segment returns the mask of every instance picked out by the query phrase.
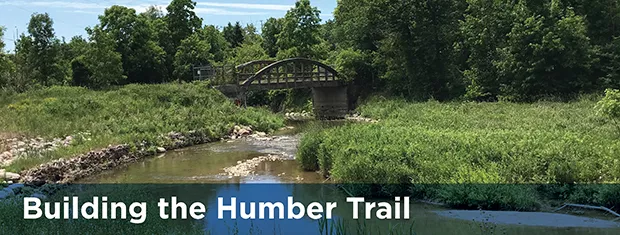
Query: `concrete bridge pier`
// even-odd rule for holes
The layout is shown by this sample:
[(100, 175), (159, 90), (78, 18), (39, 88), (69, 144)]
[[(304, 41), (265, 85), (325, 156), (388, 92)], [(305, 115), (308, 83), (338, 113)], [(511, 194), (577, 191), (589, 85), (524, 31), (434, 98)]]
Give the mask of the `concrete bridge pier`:
[(338, 87), (316, 87), (312, 88), (313, 98), (313, 110), (315, 115), (317, 119), (343, 119), (349, 110), (348, 101), (348, 86), (340, 86)]

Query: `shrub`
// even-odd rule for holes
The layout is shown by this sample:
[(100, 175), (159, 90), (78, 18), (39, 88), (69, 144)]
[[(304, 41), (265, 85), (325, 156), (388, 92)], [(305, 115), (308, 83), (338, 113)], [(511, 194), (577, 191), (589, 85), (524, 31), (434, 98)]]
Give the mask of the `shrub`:
[(599, 113), (612, 121), (617, 127), (620, 134), (620, 90), (612, 89), (607, 89), (605, 92), (605, 97), (599, 101), (597, 105)]

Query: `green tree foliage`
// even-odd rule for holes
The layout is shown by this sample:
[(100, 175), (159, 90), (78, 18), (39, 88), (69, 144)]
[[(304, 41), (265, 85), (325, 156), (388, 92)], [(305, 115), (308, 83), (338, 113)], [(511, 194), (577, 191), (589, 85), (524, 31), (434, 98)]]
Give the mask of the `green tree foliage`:
[(5, 43), (3, 39), (6, 28), (0, 25), (0, 90), (5, 89), (9, 89), (10, 83), (14, 75), (15, 69), (15, 65), (13, 62), (5, 52)]
[[(114, 84), (119, 84), (126, 78), (123, 74), (122, 59), (122, 55), (114, 50), (117, 48), (114, 38), (109, 34), (97, 27), (93, 29), (88, 29), (91, 43), (85, 54), (77, 58), (72, 65), (82, 64), (86, 70), (80, 70), (80, 72), (85, 73), (87, 77), (83, 83), (78, 85), (85, 86), (91, 88), (104, 88)], [(72, 66), (75, 74), (75, 66)]]
[(277, 42), (277, 35), (281, 33), (282, 27), (282, 19), (278, 19), (272, 17), (267, 20), (262, 27), (262, 35), (263, 41), (262, 45), (266, 52), (268, 53), (269, 57), (276, 57), (278, 51)]
[(80, 57), (88, 52), (90, 45), (85, 39), (80, 36), (74, 36), (71, 40), (67, 45), (67, 50), (66, 54), (70, 54), (71, 62), (70, 61), (71, 70), (72, 74), (71, 85), (76, 86), (81, 86), (88, 87), (87, 80), (89, 79), (90, 73), (86, 67)]
[(23, 62), (20, 69), (24, 75), (39, 85), (48, 86), (62, 84), (65, 82), (66, 75), (65, 75), (61, 64), (60, 49), (60, 41), (56, 38), (53, 27), (53, 22), (47, 13), (43, 14), (33, 14), (28, 25), (28, 36), (22, 35), (17, 43), (16, 50), (20, 57), (20, 62)]
[(266, 51), (262, 46), (263, 41), (261, 37), (256, 32), (256, 28), (250, 24), (244, 29), (245, 33), (245, 37), (243, 43), (238, 47), (233, 49), (233, 55), (230, 60), (230, 64), (237, 65), (242, 64), (250, 61), (268, 59), (269, 57)]
[(605, 87), (610, 87), (620, 89), (620, 36), (614, 38), (614, 40), (603, 47), (602, 51), (599, 56), (602, 65), (602, 73), (601, 82), (600, 86)]
[(324, 45), (329, 51), (333, 51), (337, 49), (336, 47), (337, 45), (337, 40), (335, 37), (335, 24), (334, 20), (329, 20), (324, 24), (320, 25), (320, 36), (323, 40)]
[(4, 39), (4, 35), (5, 33), (6, 27), (2, 26), (0, 26), (0, 51), (3, 55), (5, 51), (4, 52), (5, 43), (3, 39)]
[(128, 82), (135, 83), (146, 83), (163, 82), (164, 78), (162, 69), (164, 64), (165, 54), (164, 50), (158, 45), (157, 41), (156, 33), (147, 20), (148, 18), (143, 15), (136, 15), (135, 9), (119, 6), (113, 6), (105, 10), (105, 14), (99, 17), (100, 22), (100, 26), (103, 32), (108, 33), (115, 41), (117, 47), (116, 51), (121, 54), (123, 61), (123, 69), (128, 79)]
[[(202, 19), (197, 16), (193, 10), (195, 9), (196, 3), (191, 0), (173, 0), (167, 7), (166, 9), (168, 13), (165, 19), (171, 36), (171, 49), (174, 50), (181, 44), (181, 41), (187, 38), (202, 27)], [(169, 50), (168, 53), (172, 53)]]
[(602, 100), (597, 103), (597, 107), (600, 114), (611, 120), (615, 124), (620, 134), (620, 90), (614, 89), (607, 89), (605, 92), (605, 96)]
[(160, 68), (162, 71), (163, 80), (168, 81), (174, 80), (172, 76), (174, 55), (176, 49), (172, 43), (172, 35), (168, 27), (165, 15), (161, 8), (154, 6), (149, 6), (146, 11), (139, 14), (145, 18), (147, 22), (154, 31), (155, 36), (155, 40), (159, 46), (159, 47), (163, 49), (165, 53), (164, 62), (163, 60), (164, 65)]
[(501, 48), (505, 46), (507, 42), (507, 36), (511, 29), (511, 21), (513, 5), (514, 0), (487, 1), (483, 0), (467, 0), (469, 5), (465, 15), (465, 19), (461, 21), (460, 28), (463, 38), (462, 45), (460, 49), (470, 54), (467, 60), (467, 67), (463, 74), (467, 88), (466, 98), (473, 99), (493, 100), (500, 92), (500, 82), (498, 78), (500, 75), (495, 65), (499, 60), (499, 52), (496, 48)]
[(222, 32), (220, 32), (214, 25), (209, 25), (200, 30), (199, 34), (202, 34), (203, 39), (207, 41), (211, 45), (211, 49), (209, 51), (213, 56), (213, 61), (220, 63), (226, 59), (229, 46)]
[(496, 63), (500, 73), (502, 88), (501, 94), (505, 99), (514, 100), (533, 100), (547, 96), (559, 96), (568, 95), (589, 89), (595, 83), (588, 74), (592, 62), (591, 47), (583, 17), (575, 15), (571, 9), (560, 6), (558, 1), (552, 1), (547, 4), (542, 5), (538, 14), (523, 6), (516, 7), (514, 20), (511, 31), (508, 35), (508, 43), (501, 50), (500, 60)]
[(364, 52), (368, 52), (377, 51), (380, 42), (385, 36), (382, 31), (385, 25), (383, 21), (384, 11), (387, 7), (387, 0), (340, 0), (338, 5), (334, 12), (335, 24), (334, 34), (340, 46), (344, 48), (349, 48), (358, 49)]
[(463, 13), (458, 2), (450, 0), (434, 0), (428, 1), (408, 0), (406, 1), (393, 1), (388, 4), (385, 17), (387, 36), (382, 42), (379, 49), (381, 62), (385, 67), (386, 71), (383, 76), (387, 81), (391, 90), (397, 94), (420, 99), (433, 98), (443, 100), (461, 95), (459, 89), (461, 80), (456, 61), (456, 53), (453, 46), (457, 41), (458, 21)]
[(244, 34), (244, 30), (242, 26), (241, 26), (239, 22), (236, 22), (235, 26), (230, 23), (223, 29), (223, 34), (228, 43), (231, 45), (231, 48), (235, 48), (239, 46), (243, 43), (245, 35)]
[(277, 45), (278, 49), (277, 58), (303, 57), (317, 59), (324, 56), (317, 52), (317, 47), (321, 42), (319, 31), (319, 24), (321, 20), (319, 16), (320, 12), (316, 7), (312, 7), (309, 0), (298, 0), (294, 7), (288, 11), (282, 21), (282, 30), (277, 36)]
[(181, 43), (175, 56), (174, 65), (174, 75), (175, 77), (185, 81), (190, 81), (192, 78), (192, 66), (197, 65), (207, 65), (212, 64), (213, 56), (211, 52), (211, 45), (205, 37), (204, 32), (198, 32), (183, 40)]
[(374, 1), (364, 0), (359, 1), (343, 0), (339, 2), (334, 14), (335, 20), (332, 34), (337, 47), (330, 56), (329, 63), (335, 65), (340, 72), (352, 79), (363, 89), (362, 93), (369, 93), (380, 89), (380, 81), (379, 76), (380, 66), (375, 66), (374, 58), (377, 54), (380, 43), (385, 37), (381, 30), (384, 28), (383, 16), (380, 12), (387, 7), (387, 0)]
[(174, 58), (174, 77), (178, 79), (188, 81), (192, 79), (192, 66), (205, 65), (213, 65), (224, 62), (227, 57), (228, 43), (221, 32), (213, 26), (205, 26), (204, 28), (200, 29), (182, 42), (177, 51)]

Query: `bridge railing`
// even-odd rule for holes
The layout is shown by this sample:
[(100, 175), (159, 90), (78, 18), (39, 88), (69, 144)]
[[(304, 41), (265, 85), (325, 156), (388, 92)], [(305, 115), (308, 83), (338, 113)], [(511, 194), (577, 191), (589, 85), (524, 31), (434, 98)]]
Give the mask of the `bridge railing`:
[(214, 85), (233, 84), (236, 82), (235, 71), (235, 67), (230, 65), (207, 65), (203, 66), (193, 66), (193, 76), (194, 80), (206, 80), (210, 81)]
[(240, 84), (242, 82), (255, 75), (257, 72), (273, 63), (277, 62), (273, 60), (255, 60), (257, 61), (252, 61), (239, 65), (235, 67), (236, 70), (237, 84)]
[(256, 86), (262, 89), (267, 89), (271, 88), (276, 89), (315, 86), (333, 86), (335, 81), (340, 80), (336, 71), (331, 67), (320, 62), (303, 58), (292, 58), (279, 61), (267, 60), (259, 60), (250, 62), (236, 66), (224, 65), (219, 65), (193, 66), (194, 80), (207, 80), (211, 81), (213, 85), (219, 85), (232, 84), (245, 87)]
[(242, 86), (249, 87), (258, 87), (266, 89), (271, 88), (277, 89), (282, 88), (308, 87), (321, 86), (334, 86), (339, 79), (338, 74), (333, 68), (320, 62), (304, 58), (292, 58), (290, 59), (282, 60), (268, 65), (241, 83)]

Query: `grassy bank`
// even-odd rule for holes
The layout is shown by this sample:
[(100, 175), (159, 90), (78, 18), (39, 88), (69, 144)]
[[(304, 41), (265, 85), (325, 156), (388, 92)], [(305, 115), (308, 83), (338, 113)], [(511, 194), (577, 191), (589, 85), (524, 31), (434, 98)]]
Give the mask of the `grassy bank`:
[(54, 159), (68, 157), (113, 144), (135, 144), (142, 143), (151, 148), (164, 145), (165, 139), (159, 137), (170, 132), (182, 132), (197, 131), (213, 139), (224, 136), (234, 124), (250, 125), (261, 131), (269, 131), (283, 126), (283, 119), (267, 110), (252, 108), (245, 109), (237, 107), (218, 91), (209, 87), (208, 83), (191, 83), (187, 84), (131, 85), (106, 91), (96, 91), (75, 87), (54, 87), (30, 91), (25, 93), (9, 95), (4, 94), (0, 100), (0, 132), (18, 134), (31, 137), (40, 136), (46, 138), (64, 137), (70, 135), (74, 136), (74, 142), (69, 146), (37, 157), (19, 158), (6, 168), (10, 171), (20, 171)]
[(540, 102), (531, 104), (499, 103), (411, 103), (395, 100), (375, 99), (360, 108), (362, 114), (382, 121), (376, 124), (354, 124), (308, 133), (301, 141), (298, 158), (305, 170), (317, 170), (339, 182), (374, 183), (374, 186), (363, 185), (349, 190), (357, 194), (380, 196), (388, 196), (396, 194), (409, 194), (419, 198), (440, 201), (455, 207), (528, 210), (540, 208), (541, 202), (551, 199), (620, 207), (620, 186), (593, 184), (620, 183), (620, 136), (613, 124), (598, 116), (594, 108), (596, 101), (585, 99), (569, 103)]

